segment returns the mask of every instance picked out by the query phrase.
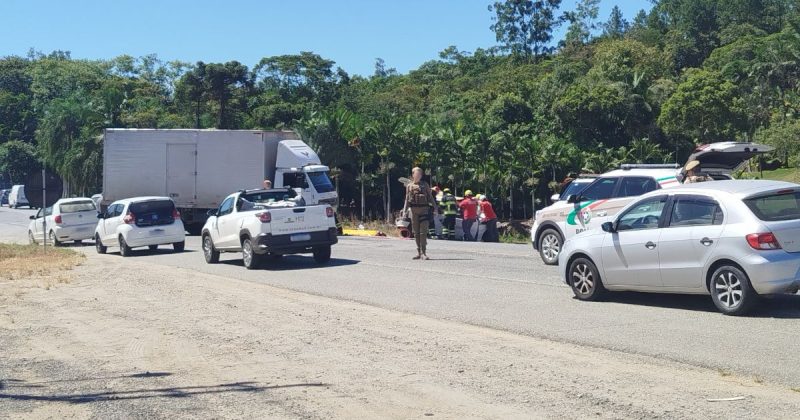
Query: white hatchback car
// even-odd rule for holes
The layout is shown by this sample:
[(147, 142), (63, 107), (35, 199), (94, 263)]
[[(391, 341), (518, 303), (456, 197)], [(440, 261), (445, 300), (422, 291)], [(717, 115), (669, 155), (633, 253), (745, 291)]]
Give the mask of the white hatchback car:
[(180, 215), (171, 199), (167, 197), (138, 197), (116, 201), (110, 204), (106, 211), (97, 215), (99, 220), (96, 226), (94, 235), (97, 253), (104, 254), (109, 246), (119, 246), (121, 256), (130, 256), (132, 248), (148, 246), (150, 250), (155, 250), (160, 245), (172, 245), (176, 252), (184, 251), (185, 244), (185, 230)]
[(58, 246), (67, 241), (72, 241), (76, 243), (93, 238), (97, 212), (94, 202), (88, 198), (68, 198), (59, 200), (50, 207), (38, 210), (36, 215), (30, 217), (31, 221), (28, 228), (28, 235), (30, 243), (38, 243), (46, 239), (54, 246)]
[(698, 294), (710, 294), (715, 305), (722, 313), (733, 315), (744, 314), (756, 304), (760, 295), (795, 293), (800, 289), (800, 185), (785, 182), (756, 180), (731, 180), (684, 185), (666, 190), (658, 190), (645, 195), (626, 207), (611, 221), (603, 224), (601, 229), (584, 232), (566, 241), (559, 257), (559, 272), (579, 300), (598, 300), (606, 290)]

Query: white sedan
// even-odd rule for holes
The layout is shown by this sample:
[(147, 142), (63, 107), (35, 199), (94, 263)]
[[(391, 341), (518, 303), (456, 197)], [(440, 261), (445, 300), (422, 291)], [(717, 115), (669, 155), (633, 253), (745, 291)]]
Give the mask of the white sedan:
[(97, 212), (94, 202), (88, 198), (68, 198), (59, 200), (52, 206), (39, 210), (35, 216), (31, 216), (31, 221), (28, 228), (28, 235), (30, 243), (39, 243), (46, 239), (54, 246), (58, 246), (67, 241), (73, 241), (77, 243), (93, 237)]

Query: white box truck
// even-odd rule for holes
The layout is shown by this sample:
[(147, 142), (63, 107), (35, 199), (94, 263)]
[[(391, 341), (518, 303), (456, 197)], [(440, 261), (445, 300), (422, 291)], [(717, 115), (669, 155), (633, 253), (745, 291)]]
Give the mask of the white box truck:
[(302, 196), (307, 205), (321, 204), (338, 205), (338, 196), (328, 176), (329, 167), (322, 165), (317, 154), (292, 131), (230, 130), (198, 129), (114, 129), (104, 130), (104, 149), (102, 207), (121, 199), (142, 196), (168, 196), (175, 202), (189, 231), (198, 232), (207, 219), (208, 210), (215, 209), (232, 191), (261, 188), (264, 179), (271, 179), (274, 188), (293, 188)]

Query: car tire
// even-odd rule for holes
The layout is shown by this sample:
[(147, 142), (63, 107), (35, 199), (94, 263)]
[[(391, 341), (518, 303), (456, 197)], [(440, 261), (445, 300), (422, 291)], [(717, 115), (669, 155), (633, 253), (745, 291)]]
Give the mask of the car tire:
[(30, 231), (28, 231), (28, 237), (29, 243), (30, 245), (34, 245), (37, 244), (32, 232)]
[(725, 265), (716, 269), (712, 275), (709, 287), (713, 302), (720, 312), (726, 315), (738, 316), (746, 314), (756, 306), (759, 300), (759, 296), (756, 291), (752, 288), (749, 278), (740, 268), (732, 265)]
[(158, 249), (158, 245), (149, 245), (148, 248), (150, 251), (154, 251)]
[(219, 262), (220, 256), (220, 252), (215, 249), (212, 238), (207, 234), (202, 236), (202, 248), (205, 260), (209, 264), (215, 264)]
[(254, 248), (252, 242), (250, 238), (245, 238), (242, 242), (242, 248), (243, 262), (244, 266), (248, 269), (257, 269), (260, 265), (261, 259), (261, 255), (255, 253)]
[(103, 245), (99, 235), (96, 235), (94, 241), (95, 239), (95, 244), (96, 250), (98, 254), (106, 254), (107, 251), (107, 247)]
[(127, 244), (125, 240), (122, 236), (119, 236), (118, 242), (119, 240), (120, 255), (124, 257), (128, 257), (132, 254), (132, 250)]
[(175, 253), (183, 252), (185, 249), (185, 241), (180, 241), (182, 242), (177, 242), (173, 243), (173, 249)]
[(58, 240), (53, 231), (50, 231), (48, 237), (50, 243), (53, 247), (57, 247), (61, 246), (61, 242)]
[(563, 239), (559, 232), (553, 229), (547, 228), (539, 236), (538, 248), (542, 261), (547, 265), (558, 265), (558, 257), (561, 247), (563, 244)]
[(322, 247), (318, 247), (313, 249), (313, 258), (317, 264), (325, 264), (329, 262), (331, 258), (331, 246), (324, 246)]
[(596, 266), (592, 261), (584, 257), (580, 257), (573, 260), (570, 264), (567, 272), (568, 282), (576, 298), (585, 301), (596, 301), (602, 298), (606, 291)]

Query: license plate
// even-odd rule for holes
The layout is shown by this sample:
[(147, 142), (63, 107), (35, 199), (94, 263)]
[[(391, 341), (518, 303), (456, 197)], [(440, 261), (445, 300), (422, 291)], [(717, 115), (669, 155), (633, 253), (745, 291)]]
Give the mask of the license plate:
[(293, 242), (306, 241), (310, 241), (311, 239), (311, 235), (306, 233), (304, 234), (295, 234), (290, 236), (290, 241)]
[(155, 229), (150, 231), (150, 235), (156, 236), (154, 235), (160, 235), (164, 234), (165, 231), (162, 229)]

